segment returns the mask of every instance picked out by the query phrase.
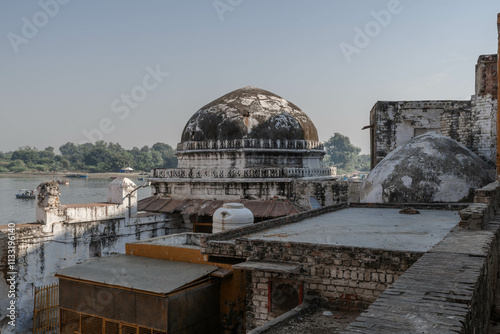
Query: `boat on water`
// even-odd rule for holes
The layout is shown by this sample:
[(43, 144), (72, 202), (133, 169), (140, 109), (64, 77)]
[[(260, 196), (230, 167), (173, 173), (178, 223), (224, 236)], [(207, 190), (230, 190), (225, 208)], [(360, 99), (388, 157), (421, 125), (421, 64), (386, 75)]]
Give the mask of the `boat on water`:
[(63, 180), (57, 180), (56, 182), (61, 185), (69, 185), (69, 180), (65, 179)]
[(73, 178), (88, 178), (88, 175), (84, 174), (67, 174), (66, 177)]
[(35, 199), (36, 197), (36, 195), (35, 190), (22, 189), (16, 194), (16, 198), (23, 199)]

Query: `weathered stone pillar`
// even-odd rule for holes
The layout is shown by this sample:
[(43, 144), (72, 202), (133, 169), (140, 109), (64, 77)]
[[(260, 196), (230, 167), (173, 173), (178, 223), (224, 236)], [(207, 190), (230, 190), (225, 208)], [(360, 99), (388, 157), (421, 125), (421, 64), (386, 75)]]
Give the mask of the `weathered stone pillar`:
[(36, 191), (37, 195), (36, 218), (37, 222), (46, 225), (50, 225), (54, 223), (63, 221), (65, 218), (65, 213), (59, 202), (60, 190), (59, 186), (56, 181), (44, 181), (38, 186)]

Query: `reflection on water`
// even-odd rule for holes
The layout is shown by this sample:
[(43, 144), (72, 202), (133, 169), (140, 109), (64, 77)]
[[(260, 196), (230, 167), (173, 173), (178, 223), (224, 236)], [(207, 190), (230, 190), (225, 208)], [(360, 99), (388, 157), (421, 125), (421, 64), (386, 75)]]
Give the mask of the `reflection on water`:
[[(16, 199), (15, 195), (21, 189), (35, 189), (41, 182), (52, 179), (48, 176), (35, 177), (0, 177), (0, 226), (10, 222), (19, 223), (35, 222), (35, 211), (36, 199)], [(61, 193), (60, 200), (62, 204), (76, 204), (98, 202), (102, 202), (106, 201), (107, 191), (107, 186), (112, 180), (105, 178), (69, 178), (69, 185), (60, 185)], [(151, 191), (150, 187), (147, 187), (138, 189), (138, 199), (150, 196)], [(144, 184), (144, 181), (139, 181), (135, 178), (131, 178), (138, 186)]]

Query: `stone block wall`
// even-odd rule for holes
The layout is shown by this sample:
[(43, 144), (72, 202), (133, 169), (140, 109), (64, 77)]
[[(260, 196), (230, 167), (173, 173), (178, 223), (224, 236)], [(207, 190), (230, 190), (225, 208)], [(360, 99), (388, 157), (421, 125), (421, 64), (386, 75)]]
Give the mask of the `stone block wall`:
[(313, 196), (319, 202), (321, 206), (329, 206), (341, 203), (359, 203), (360, 197), (360, 191), (362, 182), (358, 182), (329, 180), (292, 180), (290, 199), (298, 205), (305, 208), (310, 208), (310, 197)]
[(475, 191), (474, 203), (468, 207), (460, 211), (460, 216), (461, 220), (458, 226), (463, 229), (478, 230), (482, 230), (486, 228), (489, 221), (495, 217), (500, 213), (500, 183), (497, 180)]
[(411, 138), (427, 132), (434, 132), (444, 135), (461, 143), (478, 155), (485, 161), (493, 166), (496, 155), (496, 111), (497, 101), (488, 96), (473, 96), (472, 101), (399, 101), (395, 102), (381, 101), (376, 103), (371, 112), (371, 121), (373, 133), (371, 147), (371, 152), (374, 157), (372, 163), (374, 168), (390, 151), (407, 143)]
[(299, 263), (301, 267), (300, 274), (289, 274), (264, 271), (252, 271), (247, 273), (247, 307), (246, 312), (247, 330), (260, 326), (280, 315), (272, 313), (269, 307), (269, 300), (281, 297), (273, 294), (269, 297), (270, 285), (272, 281), (296, 282), (302, 285), (303, 299), (310, 299), (315, 298), (326, 305), (347, 311), (364, 309), (368, 306), (418, 259), (423, 254), (414, 252), (406, 252), (388, 251), (346, 247), (339, 247), (281, 242), (270, 242), (259, 240), (243, 240), (236, 246), (236, 252), (240, 251), (245, 255), (249, 255), (248, 261), (266, 261), (292, 263)]
[(496, 130), (497, 114), (497, 105), (498, 101), (490, 95), (480, 96), (482, 95), (477, 95), (471, 97), (471, 119), (469, 124), (471, 140), (472, 143), (470, 147), (460, 140), (459, 141), (465, 145), (493, 167), (496, 159), (496, 146), (497, 134)]
[(210, 180), (188, 179), (173, 181), (165, 179), (154, 179), (155, 195), (171, 196), (175, 198), (192, 199), (201, 199), (214, 198), (225, 201), (244, 199), (253, 200), (270, 200), (274, 198), (288, 199), (298, 206), (307, 209), (311, 208), (310, 197), (314, 196), (322, 207), (347, 202), (359, 202), (359, 194), (360, 186), (355, 182), (340, 182), (330, 177), (306, 178), (295, 179), (291, 178), (264, 178), (258, 179), (214, 179)]
[(494, 299), (499, 263), (499, 221), (490, 222), (486, 232), (462, 230), (452, 232), (440, 243), (423, 256), (373, 303), (368, 309), (346, 328), (343, 334), (367, 333), (488, 333), (487, 328)]

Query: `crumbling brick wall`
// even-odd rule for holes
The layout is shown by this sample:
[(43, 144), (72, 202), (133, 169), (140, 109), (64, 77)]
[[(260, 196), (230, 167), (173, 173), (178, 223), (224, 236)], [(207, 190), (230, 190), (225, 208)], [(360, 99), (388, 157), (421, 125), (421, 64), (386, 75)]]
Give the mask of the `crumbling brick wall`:
[(491, 55), (480, 55), (476, 67), (476, 95), (482, 96), (491, 95), (492, 99), (497, 99), (498, 84), (497, 77), (497, 67), (498, 57), (495, 53)]

